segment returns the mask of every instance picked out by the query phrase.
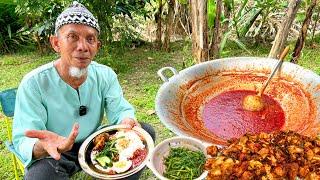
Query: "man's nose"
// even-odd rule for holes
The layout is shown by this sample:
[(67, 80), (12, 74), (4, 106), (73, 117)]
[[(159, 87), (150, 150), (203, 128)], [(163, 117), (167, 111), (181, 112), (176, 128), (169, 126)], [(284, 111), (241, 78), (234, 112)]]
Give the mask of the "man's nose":
[(79, 51), (86, 52), (90, 49), (88, 49), (88, 45), (85, 39), (84, 38), (80, 38), (77, 45), (77, 50)]

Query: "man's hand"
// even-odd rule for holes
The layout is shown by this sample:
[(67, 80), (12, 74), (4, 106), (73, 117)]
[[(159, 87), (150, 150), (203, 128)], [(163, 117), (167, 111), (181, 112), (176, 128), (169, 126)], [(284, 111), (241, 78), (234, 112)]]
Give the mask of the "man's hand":
[(136, 126), (142, 127), (141, 126), (137, 120), (129, 118), (124, 118), (121, 122), (120, 124), (122, 124), (129, 125), (132, 129), (135, 125)]
[(25, 136), (32, 138), (37, 138), (39, 139), (36, 143), (33, 149), (33, 154), (34, 158), (38, 159), (39, 158), (48, 155), (48, 154), (56, 160), (59, 160), (61, 157), (61, 153), (71, 150), (72, 147), (78, 134), (79, 124), (75, 123), (70, 133), (68, 138), (60, 136), (55, 133), (45, 130), (30, 130), (25, 132)]

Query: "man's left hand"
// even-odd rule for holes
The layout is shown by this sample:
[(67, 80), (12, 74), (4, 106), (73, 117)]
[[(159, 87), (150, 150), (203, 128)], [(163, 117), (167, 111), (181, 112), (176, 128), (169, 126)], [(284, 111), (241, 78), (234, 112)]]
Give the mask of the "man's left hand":
[(134, 126), (142, 127), (141, 126), (137, 120), (130, 118), (125, 118), (121, 121), (120, 125), (121, 124), (129, 125), (132, 129)]

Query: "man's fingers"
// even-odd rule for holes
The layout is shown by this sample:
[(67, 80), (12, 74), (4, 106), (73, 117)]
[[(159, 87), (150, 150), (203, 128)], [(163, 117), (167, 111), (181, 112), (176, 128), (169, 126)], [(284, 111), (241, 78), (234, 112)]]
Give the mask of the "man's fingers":
[(69, 150), (73, 145), (78, 134), (79, 124), (77, 123), (76, 122), (73, 126), (72, 130), (69, 135), (65, 142), (66, 143), (64, 143), (58, 147), (60, 149), (58, 150), (64, 151)]
[(129, 128), (133, 128), (135, 126), (141, 127), (141, 126), (137, 120), (130, 118), (126, 118), (122, 120), (120, 124), (124, 124), (129, 126)]
[(59, 160), (61, 156), (57, 149), (57, 148), (50, 147), (46, 149), (49, 155), (56, 160)]
[(30, 137), (28, 138), (33, 138), (44, 139), (46, 136), (44, 131), (40, 130), (29, 130), (25, 132), (25, 136)]
[(73, 126), (72, 130), (69, 135), (68, 140), (69, 141), (70, 140), (75, 141), (76, 137), (77, 137), (79, 128), (79, 124), (77, 123), (76, 122)]
[(135, 126), (142, 127), (140, 123), (138, 122), (136, 122)]

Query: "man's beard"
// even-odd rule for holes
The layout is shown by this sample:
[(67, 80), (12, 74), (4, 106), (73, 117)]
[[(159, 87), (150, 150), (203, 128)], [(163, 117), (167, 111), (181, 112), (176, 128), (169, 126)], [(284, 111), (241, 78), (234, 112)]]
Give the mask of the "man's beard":
[(81, 78), (81, 77), (86, 75), (88, 70), (87, 68), (83, 68), (81, 69), (77, 67), (70, 67), (69, 70), (69, 74), (71, 77), (80, 78)]

